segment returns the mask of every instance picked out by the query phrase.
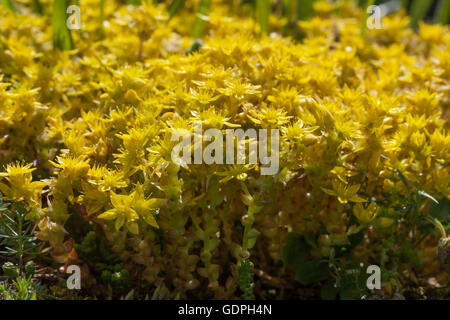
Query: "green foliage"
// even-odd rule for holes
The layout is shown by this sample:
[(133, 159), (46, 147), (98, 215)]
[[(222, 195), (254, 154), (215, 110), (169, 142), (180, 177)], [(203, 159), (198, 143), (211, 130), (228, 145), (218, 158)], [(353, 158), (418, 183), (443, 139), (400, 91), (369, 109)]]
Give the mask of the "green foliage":
[(15, 204), (14, 207), (9, 210), (5, 210), (5, 205), (0, 204), (0, 248), (4, 248), (0, 253), (17, 259), (19, 268), (21, 272), (25, 262), (29, 261), (35, 257), (38, 253), (38, 248), (39, 244), (36, 238), (32, 233), (33, 233), (34, 224), (26, 218), (28, 211), (20, 204)]
[(297, 234), (292, 232), (285, 235), (285, 245), (282, 249), (282, 259), (285, 267), (294, 267), (299, 265), (305, 260), (308, 253), (308, 245), (303, 236)]
[(26, 276), (33, 276), (35, 274), (36, 270), (36, 265), (34, 261), (28, 261), (25, 265), (25, 272)]
[(11, 278), (15, 278), (19, 277), (20, 273), (20, 269), (12, 262), (5, 262), (2, 267), (3, 273), (7, 276)]
[(297, 281), (303, 285), (307, 285), (325, 280), (329, 277), (329, 270), (327, 260), (323, 259), (318, 259), (305, 261), (309, 253), (312, 248), (305, 237), (294, 233), (288, 233), (285, 238), (285, 245), (282, 250), (282, 258), (283, 262), (286, 267), (292, 267), (296, 268), (295, 279)]
[(344, 246), (336, 246), (332, 247), (328, 258), (306, 260), (311, 251), (315, 249), (315, 241), (295, 233), (288, 233), (285, 238), (285, 245), (282, 250), (282, 259), (285, 266), (296, 270), (294, 279), (304, 286), (309, 286), (322, 283), (320, 293), (322, 299), (329, 300), (333, 300), (339, 298), (343, 300), (348, 300), (361, 299), (368, 295), (366, 284), (368, 276), (362, 266), (356, 263), (348, 253), (352, 247), (358, 244), (361, 240), (363, 232), (357, 234), (353, 237), (349, 237), (350, 243)]
[(310, 261), (302, 262), (298, 267), (295, 276), (295, 280), (299, 282), (303, 285), (309, 285), (313, 283), (318, 282), (325, 280), (329, 277), (329, 270), (328, 265), (326, 260), (312, 260)]
[(104, 284), (107, 286), (111, 287), (113, 289), (118, 289), (129, 288), (130, 284), (130, 280), (129, 273), (126, 269), (123, 269), (121, 264), (117, 264), (111, 269), (113, 270), (104, 270), (101, 274), (101, 278)]
[(86, 234), (81, 243), (73, 245), (78, 255), (80, 263), (86, 263), (90, 266), (95, 270), (101, 270), (107, 265), (113, 265), (117, 263), (120, 259), (116, 254), (112, 253), (106, 240), (104, 237), (100, 237), (95, 231), (91, 230)]
[(253, 265), (250, 260), (243, 260), (240, 265), (238, 269), (239, 275), (239, 287), (242, 292), (242, 298), (246, 300), (252, 299), (254, 298), (253, 293), (254, 284), (253, 281)]
[(37, 300), (37, 289), (36, 285), (30, 275), (29, 277), (19, 277), (10, 284), (7, 282), (0, 283), (0, 300)]

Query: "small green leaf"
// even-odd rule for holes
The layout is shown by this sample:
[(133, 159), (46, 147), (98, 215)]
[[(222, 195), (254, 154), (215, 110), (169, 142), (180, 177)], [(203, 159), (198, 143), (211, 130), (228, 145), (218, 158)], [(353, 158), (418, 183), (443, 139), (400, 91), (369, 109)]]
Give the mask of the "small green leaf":
[(308, 245), (302, 236), (292, 232), (285, 235), (285, 245), (282, 249), (282, 259), (284, 266), (288, 267), (292, 267), (300, 265), (306, 258), (308, 249)]
[(342, 289), (340, 293), (340, 299), (343, 300), (360, 300), (361, 298), (361, 291), (356, 288), (344, 288), (346, 289)]
[(395, 168), (395, 172), (399, 177), (406, 187), (408, 192), (409, 194), (410, 192), (410, 190), (409, 185), (406, 178), (400, 170), (396, 169)]
[(248, 243), (247, 245), (248, 249), (249, 249), (253, 248), (256, 243), (257, 237), (259, 236), (260, 232), (258, 230), (254, 229), (250, 229), (247, 235), (248, 239)]
[(317, 282), (327, 279), (329, 276), (329, 268), (327, 262), (322, 260), (311, 260), (313, 261), (308, 261), (300, 265), (295, 275), (295, 280), (299, 282), (304, 285), (308, 285)]
[(321, 298), (324, 300), (335, 300), (339, 291), (339, 289), (335, 287), (335, 282), (336, 281), (332, 280), (323, 285), (321, 289)]

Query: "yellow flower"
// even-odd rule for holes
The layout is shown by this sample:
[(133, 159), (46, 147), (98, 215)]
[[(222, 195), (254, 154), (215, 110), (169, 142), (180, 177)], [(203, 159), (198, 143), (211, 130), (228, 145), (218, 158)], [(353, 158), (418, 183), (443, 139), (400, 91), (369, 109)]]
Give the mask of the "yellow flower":
[(353, 213), (358, 220), (363, 223), (368, 223), (372, 221), (376, 218), (378, 212), (378, 208), (376, 206), (374, 202), (372, 202), (368, 207), (364, 208), (364, 207), (361, 203), (357, 203), (353, 208)]
[(349, 178), (357, 174), (356, 172), (353, 172), (349, 170), (347, 170), (343, 167), (335, 166), (330, 172), (336, 175), (339, 180), (346, 184), (348, 183), (347, 180), (347, 178)]
[(190, 90), (191, 98), (202, 105), (207, 105), (221, 97), (217, 95), (215, 97), (214, 93), (211, 90), (203, 89), (194, 90), (192, 87)]
[(130, 195), (119, 195), (111, 191), (110, 198), (113, 208), (99, 215), (98, 218), (108, 220), (115, 220), (115, 227), (117, 231), (124, 225), (126, 226), (127, 230), (134, 234), (138, 234), (139, 232), (138, 220), (141, 218), (147, 223), (155, 228), (159, 228), (159, 227), (152, 213), (154, 211), (159, 207), (163, 200), (164, 199), (151, 198), (145, 199), (144, 192), (142, 187), (139, 183)]
[(82, 178), (86, 177), (90, 167), (89, 164), (89, 160), (86, 159), (85, 156), (77, 156), (77, 157), (70, 155), (64, 156), (57, 156), (58, 163), (48, 160), (52, 165), (56, 167), (61, 169), (61, 175), (67, 177), (72, 181), (76, 181)]
[(260, 85), (255, 86), (250, 83), (245, 82), (238, 78), (237, 78), (230, 81), (225, 80), (226, 88), (221, 88), (217, 90), (225, 96), (230, 96), (235, 98), (238, 100), (243, 100), (250, 96), (260, 94)]
[(142, 185), (138, 184), (136, 187), (133, 205), (133, 207), (138, 214), (144, 219), (146, 223), (156, 228), (160, 228), (159, 227), (152, 213), (154, 211), (160, 206), (164, 199), (152, 198), (145, 199)]
[(98, 218), (108, 220), (115, 220), (115, 229), (118, 230), (125, 224), (127, 229), (134, 234), (139, 234), (138, 226), (136, 222), (139, 218), (138, 214), (136, 212), (132, 207), (134, 201), (134, 197), (135, 193), (128, 195), (119, 195), (111, 191), (110, 200), (113, 208), (99, 215)]
[(29, 205), (33, 208), (33, 214), (39, 213), (37, 212), (41, 210), (41, 197), (42, 189), (48, 184), (38, 181), (32, 182), (32, 176), (31, 174), (36, 168), (31, 168), (32, 164), (23, 164), (16, 162), (18, 163), (7, 165), (6, 172), (0, 172), (0, 180), (3, 176), (8, 181), (9, 185), (0, 182), (0, 190), (4, 195), (6, 200), (21, 201), (27, 201)]
[(321, 187), (323, 191), (329, 195), (337, 197), (340, 203), (346, 203), (350, 201), (353, 202), (366, 202), (366, 200), (356, 195), (356, 194), (360, 188), (360, 184), (352, 185), (345, 184), (338, 180), (333, 180), (332, 182), (333, 190)]

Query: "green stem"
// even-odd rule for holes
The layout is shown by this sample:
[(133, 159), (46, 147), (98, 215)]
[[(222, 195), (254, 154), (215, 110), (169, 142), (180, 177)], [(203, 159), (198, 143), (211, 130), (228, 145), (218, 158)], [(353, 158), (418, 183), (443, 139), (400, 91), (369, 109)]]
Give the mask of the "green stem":
[(54, 49), (67, 50), (73, 49), (73, 43), (71, 33), (66, 24), (66, 18), (67, 20), (66, 12), (69, 2), (68, 0), (55, 0), (53, 7), (52, 21), (53, 37), (53, 41)]
[(427, 221), (428, 220), (440, 231), (442, 238), (446, 238), (446, 233), (445, 229), (439, 220), (435, 218), (427, 217)]
[(434, 22), (437, 23), (444, 25), (448, 23), (450, 18), (450, 0), (441, 0), (436, 8), (436, 9), (434, 17)]
[(208, 14), (209, 13), (212, 0), (201, 0), (199, 6), (194, 24), (193, 28), (192, 29), (192, 37), (196, 38), (200, 38), (204, 31), (206, 21), (205, 18)]
[(44, 15), (44, 11), (42, 5), (39, 0), (34, 0), (35, 12), (41, 15)]
[(402, 0), (402, 8), (406, 10), (406, 11), (408, 10), (409, 0)]
[(101, 39), (103, 39), (105, 37), (103, 25), (104, 19), (104, 0), (100, 0), (100, 19), (99, 34)]
[(418, 26), (418, 22), (424, 18), (429, 10), (432, 4), (432, 0), (416, 0), (412, 3), (410, 12), (411, 22), (411, 27), (416, 30)]
[(179, 10), (184, 2), (184, 0), (173, 0), (168, 9), (169, 13), (169, 20), (173, 18)]
[(22, 271), (23, 263), (23, 237), (22, 239), (23, 233), (22, 227), (23, 225), (23, 218), (22, 214), (18, 212), (17, 216), (18, 218), (18, 227), (17, 231), (18, 237), (18, 246), (17, 251), (18, 249), (19, 263), (19, 270)]
[(367, 7), (368, 8), (373, 5), (374, 5), (375, 1), (376, 0), (369, 0), (366, 5), (363, 17), (361, 24), (360, 31), (360, 36), (363, 37), (364, 37), (366, 29), (367, 21), (369, 14), (367, 11)]
[(269, 26), (270, 10), (271, 10), (270, 5), (271, 5), (270, 0), (256, 0), (257, 17), (261, 30), (262, 34), (268, 34), (269, 30)]

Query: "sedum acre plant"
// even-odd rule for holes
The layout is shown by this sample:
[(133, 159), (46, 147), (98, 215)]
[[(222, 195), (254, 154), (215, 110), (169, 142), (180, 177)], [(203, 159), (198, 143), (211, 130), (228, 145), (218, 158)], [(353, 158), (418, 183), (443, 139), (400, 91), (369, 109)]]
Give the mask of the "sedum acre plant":
[[(83, 29), (72, 34), (75, 49), (67, 51), (53, 50), (50, 17), (12, 13), (0, 6), (0, 162), (0, 191), (6, 201), (24, 203), (28, 212), (27, 218), (37, 224), (36, 236), (48, 246), (55, 262), (66, 265), (84, 263), (83, 272), (97, 279), (113, 275), (107, 255), (120, 262), (128, 281), (156, 288), (166, 286), (174, 296), (204, 298), (268, 298), (267, 289), (295, 291), (299, 287), (328, 288), (327, 297), (340, 287), (338, 268), (350, 262), (381, 265), (385, 293), (390, 296), (420, 276), (434, 276), (441, 286), (448, 284), (448, 277), (437, 256), (439, 233), (432, 222), (432, 203), (450, 200), (450, 138), (449, 131), (450, 27), (420, 23), (416, 34), (409, 26), (409, 19), (402, 11), (382, 18), (384, 29), (360, 31), (362, 12), (352, 1), (339, 1), (331, 7), (324, 1), (316, 2), (317, 17), (297, 22), (297, 32), (303, 36), (302, 42), (281, 36), (284, 26), (280, 18), (270, 17), (271, 34), (261, 33), (258, 21), (233, 11), (227, 1), (210, 1), (209, 16), (198, 28), (205, 30), (201, 42), (194, 42), (190, 28), (196, 18), (189, 6), (170, 18), (166, 6), (143, 2), (138, 6), (119, 6), (116, 1), (105, 1), (99, 13), (97, 0), (80, 0)], [(172, 133), (182, 128), (192, 134), (198, 121), (204, 129), (276, 129), (280, 130), (279, 171), (274, 175), (261, 175), (259, 164), (174, 164), (170, 155), (177, 142), (171, 140)], [(361, 298), (342, 290), (339, 297)], [(45, 12), (51, 8), (49, 1), (41, 1)], [(105, 21), (99, 34), (99, 15)], [(85, 279), (84, 287), (97, 285)], [(448, 211), (441, 224), (448, 223)], [(108, 252), (91, 256), (88, 252)]]

